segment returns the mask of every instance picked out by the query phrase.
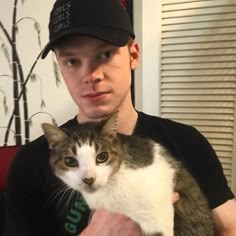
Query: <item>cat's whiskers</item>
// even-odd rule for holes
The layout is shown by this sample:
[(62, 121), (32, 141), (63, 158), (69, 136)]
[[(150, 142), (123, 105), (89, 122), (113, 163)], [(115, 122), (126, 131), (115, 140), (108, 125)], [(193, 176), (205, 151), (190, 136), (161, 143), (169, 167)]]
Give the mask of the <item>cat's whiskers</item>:
[(49, 198), (49, 200), (52, 204), (53, 201), (58, 198), (56, 206), (57, 208), (61, 208), (61, 215), (63, 211), (64, 208), (68, 209), (69, 208), (69, 204), (74, 194), (76, 192), (65, 184), (62, 185), (57, 188), (59, 189), (57, 189), (53, 192)]
[(57, 197), (59, 197), (59, 195), (67, 189), (67, 185), (65, 184), (58, 183), (54, 185), (59, 185), (56, 190), (52, 192), (48, 199), (48, 200), (50, 204), (54, 202)]
[(64, 193), (62, 190), (62, 194), (57, 204), (58, 208), (60, 206), (58, 205), (63, 205), (63, 207), (68, 207), (70, 201), (70, 197), (69, 196), (71, 195), (72, 189), (67, 186), (65, 186), (64, 191)]
[(70, 203), (74, 203), (77, 199), (78, 193), (78, 191), (74, 189), (68, 187), (70, 191), (69, 194), (68, 198), (67, 196), (67, 202), (66, 200), (65, 205), (66, 209), (69, 209), (70, 207)]

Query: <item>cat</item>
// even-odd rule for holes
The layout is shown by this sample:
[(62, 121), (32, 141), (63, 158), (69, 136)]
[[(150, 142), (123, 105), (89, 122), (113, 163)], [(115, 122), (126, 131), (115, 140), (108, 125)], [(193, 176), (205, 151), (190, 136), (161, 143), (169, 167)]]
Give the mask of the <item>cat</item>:
[[(55, 175), (71, 188), (80, 192), (83, 196), (90, 209), (94, 210), (100, 208), (104, 208), (109, 210), (127, 215), (139, 224), (145, 236), (213, 236), (213, 224), (211, 212), (208, 206), (208, 203), (197, 183), (183, 165), (179, 162), (161, 145), (151, 140), (131, 135), (124, 135), (117, 133), (117, 123), (118, 111), (111, 116), (111, 117), (104, 121), (100, 122), (92, 122), (84, 123), (70, 129), (62, 129), (49, 124), (43, 123), (42, 127), (50, 148), (50, 163)], [(180, 200), (173, 205), (172, 200), (174, 191), (180, 192)]]

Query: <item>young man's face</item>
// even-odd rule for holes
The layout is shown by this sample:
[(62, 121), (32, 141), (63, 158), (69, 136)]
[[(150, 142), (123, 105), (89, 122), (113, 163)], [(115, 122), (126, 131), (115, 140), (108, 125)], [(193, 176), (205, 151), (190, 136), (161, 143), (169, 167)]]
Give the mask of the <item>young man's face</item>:
[(89, 120), (100, 119), (107, 117), (114, 111), (119, 108), (120, 110), (127, 109), (127, 106), (131, 106), (131, 97), (130, 93), (131, 77), (131, 69), (135, 69), (137, 67), (139, 56), (139, 52), (137, 44), (135, 42), (129, 47), (118, 47), (108, 44), (101, 40), (86, 36), (74, 36), (59, 44), (55, 50), (56, 55), (64, 78), (67, 86), (72, 97), (80, 109), (79, 116), (79, 121), (84, 122)]

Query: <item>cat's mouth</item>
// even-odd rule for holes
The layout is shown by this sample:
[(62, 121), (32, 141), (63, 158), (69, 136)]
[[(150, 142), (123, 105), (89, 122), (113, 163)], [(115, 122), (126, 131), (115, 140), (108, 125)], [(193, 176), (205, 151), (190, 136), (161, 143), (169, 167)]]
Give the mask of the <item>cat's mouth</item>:
[(95, 192), (97, 189), (96, 187), (92, 185), (92, 186), (87, 185), (83, 185), (82, 187), (82, 191), (86, 192), (91, 193)]

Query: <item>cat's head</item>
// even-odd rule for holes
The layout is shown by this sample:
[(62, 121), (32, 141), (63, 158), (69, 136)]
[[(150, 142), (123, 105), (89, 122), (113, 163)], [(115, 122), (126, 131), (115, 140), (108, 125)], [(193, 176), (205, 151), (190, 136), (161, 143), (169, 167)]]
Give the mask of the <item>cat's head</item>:
[(88, 123), (80, 124), (72, 129), (65, 130), (46, 123), (42, 124), (42, 127), (49, 145), (50, 153), (50, 163), (55, 174), (71, 188), (81, 191), (94, 191), (106, 185), (112, 178), (118, 170), (122, 161), (122, 149), (117, 136), (117, 118), (118, 114), (117, 112), (105, 121), (97, 123)]

